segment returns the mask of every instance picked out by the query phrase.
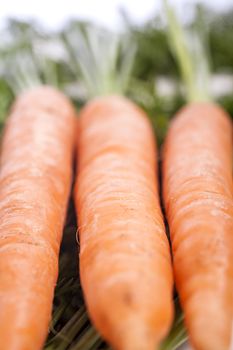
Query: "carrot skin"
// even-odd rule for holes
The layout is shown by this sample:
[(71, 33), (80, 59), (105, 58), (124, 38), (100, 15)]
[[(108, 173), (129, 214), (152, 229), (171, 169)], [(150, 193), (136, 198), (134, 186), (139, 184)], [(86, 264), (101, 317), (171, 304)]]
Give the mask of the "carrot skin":
[(185, 320), (193, 347), (198, 350), (228, 350), (230, 345), (233, 316), (233, 211), (232, 186), (232, 157), (233, 153), (232, 136), (232, 124), (225, 112), (219, 106), (209, 103), (194, 103), (188, 105), (178, 113), (173, 120), (165, 142), (163, 156), (163, 195), (171, 236), (174, 261), (175, 281), (181, 300), (185, 315)]
[(74, 111), (68, 100), (60, 92), (48, 87), (41, 87), (25, 93), (16, 100), (9, 117), (4, 132), (0, 156), (0, 305), (0, 339), (1, 349), (14, 350), (38, 350), (42, 348), (47, 334), (51, 315), (53, 295), (58, 273), (58, 259), (59, 249), (66, 212), (72, 177), (72, 163), (74, 144), (74, 132), (75, 124)]
[(154, 350), (169, 330), (173, 314), (172, 295), (173, 281), (169, 246), (165, 231), (159, 200), (156, 166), (156, 148), (151, 125), (141, 110), (123, 97), (109, 96), (92, 101), (81, 111), (78, 142), (78, 169), (75, 188), (75, 200), (78, 218), (80, 242), (80, 266), (81, 282), (87, 307), (93, 323), (105, 339), (117, 350)]

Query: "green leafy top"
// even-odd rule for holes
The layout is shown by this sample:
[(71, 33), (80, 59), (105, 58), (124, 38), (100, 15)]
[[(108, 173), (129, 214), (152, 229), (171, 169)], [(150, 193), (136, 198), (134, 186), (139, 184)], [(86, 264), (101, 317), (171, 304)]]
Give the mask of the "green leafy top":
[(127, 90), (133, 64), (136, 50), (135, 44), (131, 41), (129, 36), (125, 32), (123, 35), (115, 33), (99, 27), (93, 26), (90, 24), (77, 22), (73, 22), (69, 28), (63, 33), (62, 37), (70, 57), (70, 63), (76, 76), (80, 75), (86, 89), (87, 96), (91, 97), (109, 94), (124, 94)]
[(56, 35), (46, 34), (41, 28), (37, 28), (36, 24), (32, 23), (23, 22), (15, 20), (9, 20), (5, 28), (2, 30), (1, 35), (4, 39), (0, 45), (0, 53), (1, 57), (0, 68), (0, 77), (6, 81), (15, 95), (23, 91), (39, 85), (46, 84), (52, 85), (60, 88), (62, 76), (60, 73), (61, 65), (64, 64), (65, 58), (64, 54), (55, 56), (54, 52), (60, 52), (63, 48), (62, 43), (56, 40)]
[(200, 22), (196, 24), (193, 28), (189, 28), (189, 31), (183, 28), (172, 7), (168, 4), (167, 0), (163, 0), (168, 22), (168, 36), (171, 49), (179, 67), (186, 90), (186, 97), (189, 102), (194, 101), (206, 101), (210, 100), (209, 85), (209, 64), (208, 62), (206, 48), (204, 44), (204, 32)]

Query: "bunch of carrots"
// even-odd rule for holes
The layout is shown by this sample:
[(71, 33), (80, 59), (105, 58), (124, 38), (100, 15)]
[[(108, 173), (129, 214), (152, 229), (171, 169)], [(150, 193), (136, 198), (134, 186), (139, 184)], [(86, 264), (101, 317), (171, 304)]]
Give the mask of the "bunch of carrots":
[[(0, 162), (0, 350), (38, 350), (42, 348), (47, 335), (58, 271), (58, 257), (64, 222), (73, 179), (75, 183), (73, 193), (78, 221), (80, 249), (79, 255), (81, 283), (88, 312), (93, 323), (105, 340), (116, 350), (157, 350), (171, 327), (174, 312), (173, 291), (175, 283), (185, 317), (185, 321), (192, 346), (198, 350), (229, 350), (231, 345), (233, 311), (233, 234), (232, 157), (233, 153), (232, 124), (226, 112), (212, 102), (196, 100), (191, 94), (190, 101), (172, 120), (162, 151), (162, 199), (170, 232), (171, 246), (166, 232), (161, 204), (157, 162), (158, 154), (155, 137), (149, 120), (143, 111), (128, 99), (117, 94), (93, 98), (76, 117), (76, 112), (70, 101), (60, 92), (51, 87), (43, 86), (20, 95), (14, 103), (3, 133)], [(76, 167), (73, 175), (74, 159)]]

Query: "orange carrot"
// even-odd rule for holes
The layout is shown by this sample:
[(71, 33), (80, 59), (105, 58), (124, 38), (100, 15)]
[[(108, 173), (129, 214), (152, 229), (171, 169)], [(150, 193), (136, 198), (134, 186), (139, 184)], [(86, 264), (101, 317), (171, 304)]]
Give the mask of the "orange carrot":
[(110, 96), (96, 99), (88, 104), (81, 113), (78, 143), (78, 172), (75, 189), (75, 198), (79, 225), (80, 245), (80, 265), (81, 281), (87, 306), (91, 319), (101, 334), (116, 350), (153, 350), (167, 333), (171, 323), (173, 311), (172, 300), (172, 273), (169, 246), (165, 231), (159, 200), (156, 164), (157, 156), (152, 128), (142, 111), (123, 97)]
[(51, 312), (54, 289), (57, 277), (58, 267), (58, 254), (71, 183), (72, 171), (72, 154), (74, 135), (74, 111), (68, 100), (60, 93), (48, 87), (41, 87), (24, 94), (17, 99), (7, 123), (3, 137), (0, 159), (0, 304), (0, 348), (6, 350), (34, 350), (41, 349), (47, 334)]
[(195, 349), (202, 350), (229, 350), (233, 316), (233, 208), (232, 185), (232, 124), (225, 112), (219, 107), (211, 103), (200, 103), (191, 103), (179, 112), (173, 120), (165, 142), (163, 157), (163, 192), (167, 217), (170, 229), (174, 259), (175, 279), (182, 305), (184, 310), (186, 323), (192, 343)]

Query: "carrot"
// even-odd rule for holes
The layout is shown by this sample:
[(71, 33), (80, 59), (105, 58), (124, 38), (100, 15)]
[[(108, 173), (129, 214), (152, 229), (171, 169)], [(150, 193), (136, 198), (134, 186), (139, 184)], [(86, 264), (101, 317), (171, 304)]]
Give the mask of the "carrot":
[(141, 110), (125, 98), (117, 96), (109, 96), (92, 100), (82, 111), (80, 116), (77, 160), (78, 168), (75, 189), (75, 199), (79, 225), (80, 247), (80, 266), (81, 282), (89, 314), (94, 324), (103, 337), (117, 350), (155, 349), (168, 331), (171, 324), (173, 312), (172, 293), (173, 284), (169, 246), (160, 207), (156, 166), (157, 158), (154, 136), (150, 123)]
[[(170, 30), (172, 47), (179, 63), (183, 79), (186, 84), (189, 103), (175, 116), (172, 122), (164, 145), (163, 160), (163, 195), (171, 237), (174, 261), (175, 281), (181, 301), (185, 316), (185, 320), (191, 342), (194, 348), (198, 350), (226, 350), (230, 347), (233, 316), (233, 208), (232, 173), (232, 157), (233, 153), (232, 124), (229, 117), (223, 109), (214, 104), (206, 91), (199, 83), (203, 84), (203, 75), (208, 79), (208, 64), (200, 38), (195, 34), (198, 51), (194, 54), (190, 52), (183, 31), (172, 10), (166, 4)], [(201, 58), (197, 63), (195, 57)]]
[(68, 100), (60, 92), (48, 87), (41, 87), (25, 93), (16, 100), (4, 131), (0, 157), (0, 306), (0, 348), (10, 350), (32, 350), (41, 349), (47, 334), (51, 312), (54, 289), (57, 277), (58, 267), (58, 254), (71, 183), (72, 171), (72, 154), (74, 135), (74, 111)]
[(191, 341), (197, 349), (225, 350), (229, 349), (233, 315), (233, 219), (232, 182), (232, 125), (226, 113), (216, 105), (208, 103), (195, 103), (189, 105), (179, 112), (172, 122), (164, 147), (163, 180), (163, 192), (167, 216), (171, 234), (176, 284), (184, 310)]

